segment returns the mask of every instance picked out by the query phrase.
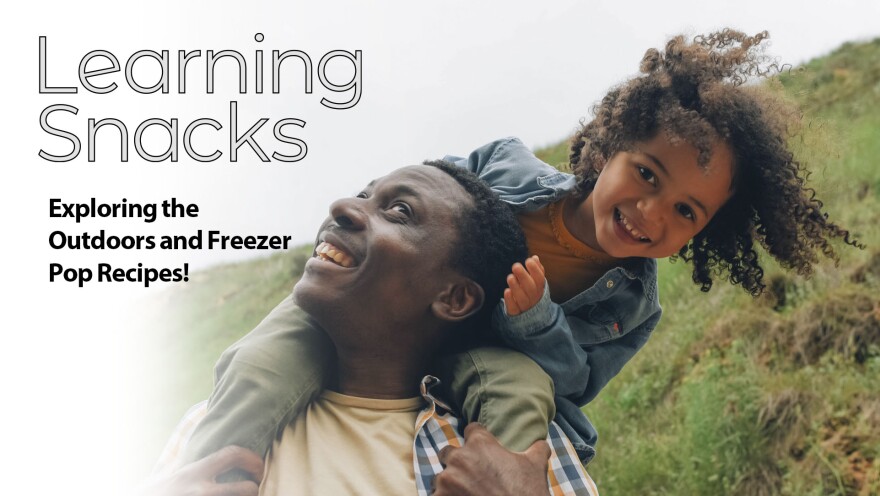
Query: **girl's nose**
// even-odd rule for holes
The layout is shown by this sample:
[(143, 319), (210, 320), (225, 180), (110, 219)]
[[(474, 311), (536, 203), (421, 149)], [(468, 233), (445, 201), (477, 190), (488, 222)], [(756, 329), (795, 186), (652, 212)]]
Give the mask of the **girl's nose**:
[(661, 223), (665, 215), (664, 209), (665, 207), (665, 203), (662, 198), (655, 196), (648, 196), (639, 200), (637, 204), (639, 210), (643, 218), (648, 222), (655, 224)]

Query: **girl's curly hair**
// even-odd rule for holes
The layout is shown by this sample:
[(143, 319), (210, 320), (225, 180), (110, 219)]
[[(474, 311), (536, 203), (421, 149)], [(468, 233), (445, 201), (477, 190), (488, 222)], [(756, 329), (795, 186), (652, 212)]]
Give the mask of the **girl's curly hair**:
[(756, 296), (764, 290), (763, 275), (754, 246), (756, 240), (784, 267), (808, 276), (818, 259), (817, 252), (837, 261), (838, 257), (829, 238), (842, 238), (848, 244), (861, 247), (846, 231), (828, 219), (813, 189), (806, 186), (808, 172), (794, 157), (787, 144), (790, 129), (799, 122), (801, 116), (779, 97), (758, 85), (744, 85), (749, 79), (780, 71), (774, 61), (763, 54), (760, 45), (768, 36), (765, 31), (750, 37), (736, 30), (725, 29), (687, 42), (682, 35), (671, 39), (663, 52), (653, 49), (647, 51), (641, 62), (640, 75), (611, 90), (593, 109), (594, 118), (582, 126), (572, 139), (570, 164), (578, 179), (578, 189), (582, 195), (591, 190), (602, 166), (617, 152), (634, 148), (635, 143), (649, 140), (662, 130), (673, 140), (683, 140), (699, 150), (699, 164), (706, 166), (710, 158), (713, 146), (719, 139), (729, 143), (734, 155), (733, 195), (700, 233), (679, 251), (678, 256), (694, 265), (693, 280), (706, 292), (712, 287), (712, 277), (726, 272), (730, 281)]

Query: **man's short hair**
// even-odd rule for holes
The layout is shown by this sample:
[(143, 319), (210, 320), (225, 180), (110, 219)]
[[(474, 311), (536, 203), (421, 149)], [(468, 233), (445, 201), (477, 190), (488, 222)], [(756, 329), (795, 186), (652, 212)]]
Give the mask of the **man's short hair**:
[(425, 161), (425, 165), (436, 167), (447, 173), (460, 184), (473, 200), (474, 205), (471, 210), (462, 212), (459, 228), (459, 241), (451, 256), (450, 262), (454, 268), (480, 285), (485, 293), (484, 305), (474, 322), (488, 330), (488, 318), (501, 298), (506, 287), (506, 277), (511, 271), (513, 263), (524, 261), (528, 255), (528, 251), (524, 236), (517, 220), (511, 209), (493, 192), (487, 184), (471, 172), (441, 160)]

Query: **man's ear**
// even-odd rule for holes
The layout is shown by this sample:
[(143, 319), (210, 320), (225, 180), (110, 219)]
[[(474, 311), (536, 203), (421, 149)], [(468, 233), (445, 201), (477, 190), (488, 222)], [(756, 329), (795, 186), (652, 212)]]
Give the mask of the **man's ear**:
[(484, 303), (485, 295), (482, 287), (471, 279), (463, 277), (458, 281), (449, 285), (446, 289), (442, 291), (431, 305), (432, 312), (440, 319), (452, 322), (458, 322), (469, 318), (481, 309)]

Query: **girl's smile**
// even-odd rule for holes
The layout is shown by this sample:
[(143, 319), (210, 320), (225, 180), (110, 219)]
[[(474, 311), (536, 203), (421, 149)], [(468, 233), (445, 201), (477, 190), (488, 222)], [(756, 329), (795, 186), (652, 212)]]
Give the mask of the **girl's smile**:
[(604, 166), (591, 193), (580, 203), (570, 202), (564, 216), (565, 225), (575, 236), (586, 244), (615, 258), (641, 257), (662, 258), (675, 254), (704, 227), (731, 196), (733, 157), (729, 146), (723, 142), (716, 144), (709, 162), (704, 167), (698, 164), (698, 149), (686, 142), (670, 143), (665, 132), (661, 131), (651, 140), (637, 143), (632, 151), (617, 152)]

